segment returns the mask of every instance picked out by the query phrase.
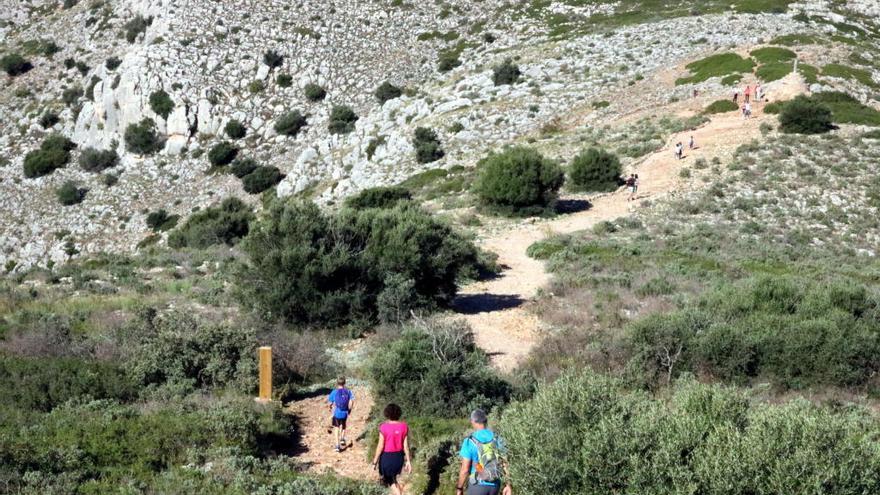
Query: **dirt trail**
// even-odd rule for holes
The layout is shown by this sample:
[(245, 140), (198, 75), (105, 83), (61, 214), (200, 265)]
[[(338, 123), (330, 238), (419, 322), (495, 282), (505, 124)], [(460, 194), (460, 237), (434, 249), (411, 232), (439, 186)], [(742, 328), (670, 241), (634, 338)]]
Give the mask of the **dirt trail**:
[(368, 416), (373, 405), (373, 399), (368, 387), (361, 385), (352, 386), (355, 398), (352, 413), (348, 420), (347, 440), (350, 447), (340, 453), (335, 452), (333, 448), (334, 436), (330, 432), (330, 412), (327, 399), (330, 390), (322, 390), (309, 397), (290, 403), (284, 410), (297, 418), (297, 432), (300, 436), (295, 447), (296, 460), (313, 472), (323, 472), (330, 470), (344, 476), (357, 479), (366, 480), (377, 478), (368, 461), (366, 430), (369, 419)]
[[(546, 286), (551, 279), (542, 262), (528, 257), (525, 252), (530, 245), (552, 234), (569, 233), (586, 229), (602, 221), (609, 221), (626, 215), (646, 199), (655, 200), (674, 191), (685, 184), (678, 174), (682, 168), (691, 166), (699, 157), (709, 161), (713, 158), (730, 156), (739, 145), (761, 138), (760, 125), (766, 122), (776, 123), (774, 117), (763, 113), (764, 104), (752, 104), (752, 119), (743, 119), (739, 111), (713, 115), (711, 121), (694, 131), (687, 131), (671, 136), (664, 148), (638, 161), (626, 173), (638, 173), (640, 180), (638, 201), (627, 202), (628, 192), (623, 190), (590, 198), (590, 208), (550, 220), (518, 225), (514, 229), (480, 241), (482, 247), (498, 254), (498, 262), (505, 270), (496, 278), (471, 284), (463, 288), (456, 303), (456, 309), (474, 330), (476, 343), (491, 355), (494, 366), (503, 371), (511, 371), (540, 339), (541, 329), (539, 319), (522, 305), (534, 298), (540, 288)], [(774, 101), (789, 99), (808, 90), (802, 78), (795, 73), (783, 79), (764, 86)], [(674, 157), (672, 148), (677, 141), (685, 145), (685, 159), (679, 160)], [(687, 149), (690, 136), (694, 136), (697, 148), (693, 150)]]

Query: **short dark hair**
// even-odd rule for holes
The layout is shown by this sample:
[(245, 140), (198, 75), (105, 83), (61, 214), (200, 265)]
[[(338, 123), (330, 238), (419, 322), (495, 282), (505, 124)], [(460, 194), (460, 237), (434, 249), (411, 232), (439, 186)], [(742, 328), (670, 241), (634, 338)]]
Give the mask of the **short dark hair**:
[(402, 411), (399, 405), (393, 403), (389, 403), (384, 409), (383, 413), (386, 419), (393, 421), (396, 421), (400, 419), (402, 415)]
[(337, 386), (345, 386), (346, 382), (346, 378), (344, 377), (339, 377), (337, 380)]

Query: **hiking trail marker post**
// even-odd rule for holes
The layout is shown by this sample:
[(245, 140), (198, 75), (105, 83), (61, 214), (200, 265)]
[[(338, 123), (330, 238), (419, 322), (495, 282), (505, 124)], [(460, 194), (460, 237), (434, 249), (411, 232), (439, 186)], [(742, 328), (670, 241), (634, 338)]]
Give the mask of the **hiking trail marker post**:
[(272, 348), (268, 346), (263, 346), (258, 348), (259, 362), (259, 396), (254, 399), (258, 402), (265, 403), (271, 402), (272, 398)]

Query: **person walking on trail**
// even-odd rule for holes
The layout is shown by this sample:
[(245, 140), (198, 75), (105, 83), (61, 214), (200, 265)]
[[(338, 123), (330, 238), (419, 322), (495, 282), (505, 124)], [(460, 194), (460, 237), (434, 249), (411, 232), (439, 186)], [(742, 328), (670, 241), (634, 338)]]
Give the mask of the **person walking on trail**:
[(477, 409), (469, 416), (474, 432), (463, 441), (460, 451), (461, 464), (456, 486), (456, 495), (512, 495), (512, 490), (509, 484), (502, 489), (502, 475), (503, 467), (501, 457), (503, 453), (503, 446), (500, 440), (493, 431), (488, 428), (488, 419), (486, 414), (483, 410)]
[(386, 421), (379, 426), (379, 438), (372, 464), (373, 468), (378, 470), (383, 485), (390, 488), (392, 495), (402, 495), (404, 491), (402, 484), (398, 481), (398, 477), (404, 470), (408, 473), (412, 472), (410, 450), (408, 436), (408, 425), (401, 421), (402, 411), (398, 405), (392, 403), (387, 405), (383, 411)]
[(634, 196), (635, 180), (635, 175), (630, 173), (630, 176), (626, 178), (625, 183), (626, 188), (629, 193), (628, 201), (632, 200)]
[(675, 157), (680, 161), (683, 157), (683, 144), (679, 141), (675, 146)]
[(747, 103), (750, 101), (750, 95), (751, 89), (750, 85), (746, 85), (744, 92), (744, 102)]
[(755, 89), (755, 101), (760, 103), (763, 99), (763, 92), (762, 88), (760, 84), (756, 84)]
[(689, 139), (689, 148), (690, 150), (694, 150), (696, 147), (696, 145), (695, 140), (693, 135), (691, 135)]
[(633, 184), (631, 188), (631, 194), (629, 199), (632, 200), (636, 200), (637, 198), (637, 193), (639, 185), (639, 178), (638, 174), (633, 174)]
[(733, 102), (736, 104), (738, 104), (739, 91), (738, 89), (734, 89), (733, 94)]
[(329, 394), (328, 401), (332, 414), (331, 424), (333, 429), (335, 443), (334, 444), (335, 452), (340, 452), (345, 449), (346, 443), (345, 435), (347, 424), (347, 420), (354, 406), (354, 394), (350, 389), (346, 388), (346, 381), (345, 377), (340, 377), (337, 381), (336, 388)]

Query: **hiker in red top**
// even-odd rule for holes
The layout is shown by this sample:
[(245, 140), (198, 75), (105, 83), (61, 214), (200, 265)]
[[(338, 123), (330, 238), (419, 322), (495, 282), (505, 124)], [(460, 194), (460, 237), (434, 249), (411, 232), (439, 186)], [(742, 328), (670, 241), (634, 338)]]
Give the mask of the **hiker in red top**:
[(746, 85), (744, 92), (744, 102), (747, 103), (750, 101), (750, 97), (751, 89), (749, 85)]

